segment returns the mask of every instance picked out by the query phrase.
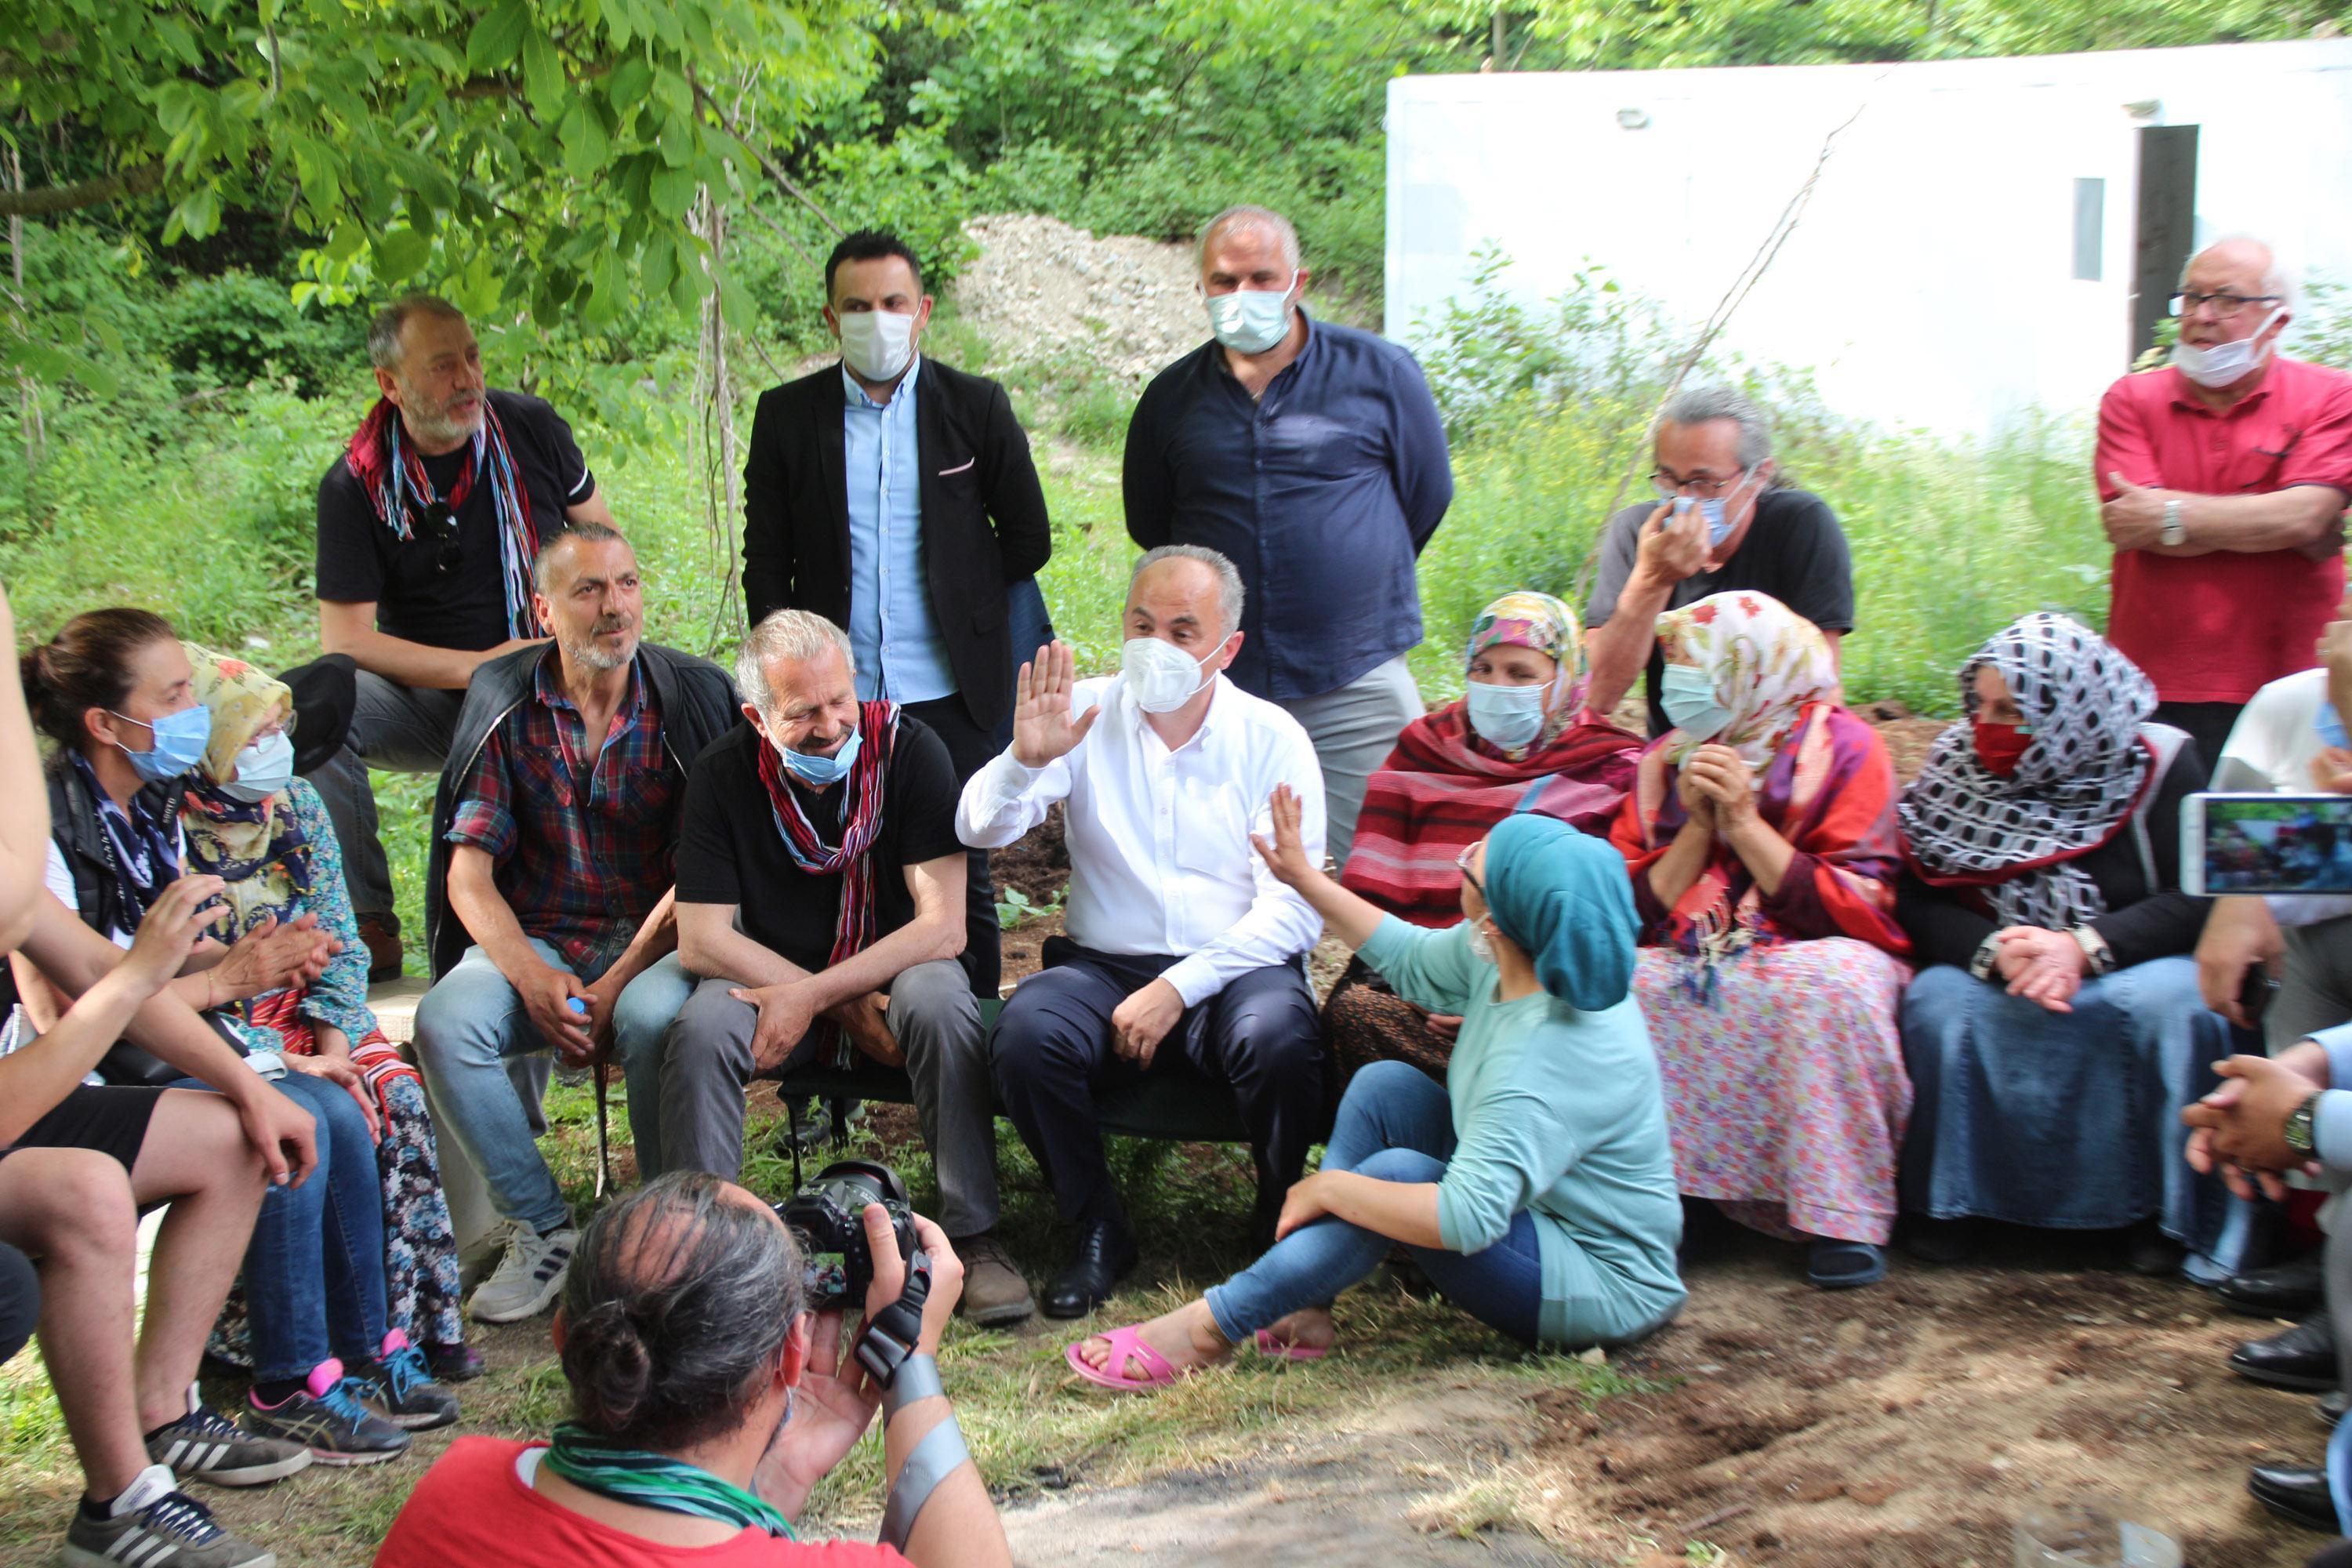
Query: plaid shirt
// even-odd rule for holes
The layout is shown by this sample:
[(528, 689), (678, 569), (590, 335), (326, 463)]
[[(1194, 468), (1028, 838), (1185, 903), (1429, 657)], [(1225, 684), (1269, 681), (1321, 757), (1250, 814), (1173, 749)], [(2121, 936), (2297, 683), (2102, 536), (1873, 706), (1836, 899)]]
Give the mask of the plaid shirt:
[(485, 742), (459, 799), (446, 839), (487, 852), (497, 865), (496, 883), (526, 934), (551, 942), (580, 974), (592, 978), (614, 960), (671, 884), (684, 778), (663, 742), (659, 710), (639, 666), (633, 666), (630, 689), (593, 759), (586, 761), (585, 721), (558, 683), (558, 658), (551, 649), (535, 670), (531, 695), (504, 718)]

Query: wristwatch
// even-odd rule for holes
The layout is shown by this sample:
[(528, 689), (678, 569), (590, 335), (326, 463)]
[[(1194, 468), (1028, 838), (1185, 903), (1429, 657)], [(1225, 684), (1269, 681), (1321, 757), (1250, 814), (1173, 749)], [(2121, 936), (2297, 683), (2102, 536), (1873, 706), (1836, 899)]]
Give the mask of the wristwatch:
[(2165, 501), (2159, 535), (2161, 543), (2167, 546), (2178, 546), (2188, 542), (2188, 536), (2182, 518), (2183, 503), (2180, 500), (2175, 499)]
[(2296, 1154), (2307, 1157), (2313, 1155), (2315, 1150), (2315, 1116), (2320, 1091), (2315, 1090), (2305, 1096), (2286, 1119), (2283, 1131), (2283, 1140), (2288, 1148)]

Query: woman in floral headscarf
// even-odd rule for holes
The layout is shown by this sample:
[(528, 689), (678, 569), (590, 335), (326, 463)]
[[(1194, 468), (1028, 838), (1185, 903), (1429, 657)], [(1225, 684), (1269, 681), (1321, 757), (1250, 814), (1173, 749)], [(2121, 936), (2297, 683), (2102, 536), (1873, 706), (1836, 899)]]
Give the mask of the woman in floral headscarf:
[[(2036, 613), (1995, 634), (1959, 670), (1963, 718), (1944, 731), (1898, 810), (1907, 863), (1897, 910), (1925, 966), (1902, 1005), (1903, 1037), (1920, 1109), (1903, 1157), (1904, 1207), (1927, 1218), (1912, 1229), (1913, 1248), (1945, 1260), (1963, 1255), (1978, 1217), (2063, 1229), (2138, 1229), (2131, 1261), (2145, 1272), (2168, 1272), (2217, 1245), (2228, 1210), (2219, 1182), (2191, 1177), (2179, 1112), (2215, 1084), (2210, 1063), (2234, 1051), (2224, 1022), (2202, 1005), (2193, 958), (2205, 908), (2179, 889), (2180, 800), (2207, 785), (2207, 765), (2182, 731), (2149, 722), (2158, 697), (2147, 676), (2101, 637), (2065, 616)], [(2213, 1278), (2221, 1260), (2200, 1255), (2190, 1272)]]
[(1895, 1214), (1895, 1159), (1911, 1103), (1895, 1024), (1908, 942), (1892, 916), (1898, 860), (1893, 764), (1876, 731), (1841, 706), (1835, 661), (1819, 630), (1760, 593), (1732, 590), (1660, 615), (1656, 626), (1666, 661), (1662, 699), (1675, 727), (1648, 748), (1613, 837), (1631, 865), (1645, 945), (1635, 985), (1662, 1066), (1681, 1192), (1717, 1201), (1743, 1224), (1811, 1243), (1809, 1279), (1828, 1289), (1881, 1279)]
[[(1631, 786), (1641, 741), (1588, 711), (1581, 628), (1572, 609), (1552, 595), (1525, 589), (1504, 595), (1481, 612), (1468, 637), (1465, 696), (1408, 724), (1386, 763), (1370, 780), (1341, 884), (1411, 924), (1435, 930), (1459, 921), (1460, 855), (1507, 816), (1522, 809), (1555, 818), (1589, 834), (1605, 835)], [(1359, 959), (1334, 987), (1323, 1011), (1327, 1037), (1344, 1076), (1381, 1058), (1405, 1060), (1443, 1081), (1459, 1020), (1432, 1016), (1398, 996)]]
[[(272, 917), (284, 923), (310, 912), (343, 944), (317, 982), (238, 1004), (253, 1047), (295, 1057), (340, 1056), (358, 1069), (382, 1116), (383, 1136), (377, 1152), (383, 1193), (387, 1322), (423, 1352), (436, 1377), (474, 1376), (481, 1358), (464, 1343), (454, 1237), (420, 1079), (381, 1032), (366, 1004), (367, 956), (345, 889), (339, 847), (317, 790), (291, 773), (290, 692), (282, 682), (193, 643), (184, 643), (194, 674), (194, 695), (211, 712), (211, 738), (204, 757), (185, 782), (181, 817), (190, 872), (221, 877), (237, 935)], [(236, 1359), (238, 1324), (229, 1322), (215, 1350)]]

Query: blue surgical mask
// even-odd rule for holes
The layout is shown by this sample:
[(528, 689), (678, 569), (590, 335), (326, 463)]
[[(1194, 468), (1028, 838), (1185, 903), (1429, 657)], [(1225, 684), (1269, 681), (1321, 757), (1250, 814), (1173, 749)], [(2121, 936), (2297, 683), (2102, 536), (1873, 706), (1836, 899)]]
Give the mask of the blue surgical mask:
[(1290, 290), (1297, 283), (1296, 271), (1290, 285), (1280, 290), (1241, 289), (1207, 298), (1206, 304), (1214, 337), (1223, 345), (1244, 355), (1264, 353), (1278, 344), (1288, 332), (1292, 305)]
[(1667, 717), (1686, 737), (1704, 742), (1718, 734), (1729, 721), (1732, 715), (1718, 703), (1712, 677), (1694, 666), (1671, 665), (1665, 666), (1659, 698)]
[(1672, 498), (1674, 515), (1678, 519), (1696, 507), (1706, 520), (1708, 528), (1710, 548), (1719, 548), (1732, 531), (1727, 513), (1729, 501), (1747, 487), (1750, 473), (1745, 473), (1727, 495), (1702, 499), (1676, 493)]
[(1541, 732), (1544, 718), (1542, 704), (1549, 685), (1508, 686), (1472, 681), (1467, 686), (1465, 693), (1466, 714), (1470, 726), (1482, 739), (1506, 751), (1518, 751), (1531, 744)]
[(152, 731), (152, 749), (141, 752), (119, 744), (142, 782), (156, 783), (180, 777), (192, 770), (202, 758), (210, 742), (211, 712), (199, 703), (187, 709), (150, 721), (139, 721), (119, 713), (112, 715), (132, 724), (146, 726)]
[(288, 787), (294, 774), (295, 751), (289, 736), (282, 731), (253, 742), (236, 754), (234, 778), (223, 782), (217, 786), (223, 795), (247, 804), (258, 804)]
[(854, 731), (833, 756), (796, 752), (787, 748), (780, 748), (781, 760), (787, 770), (801, 782), (813, 787), (824, 787), (839, 782), (848, 774), (859, 752), (862, 737), (859, 731)]

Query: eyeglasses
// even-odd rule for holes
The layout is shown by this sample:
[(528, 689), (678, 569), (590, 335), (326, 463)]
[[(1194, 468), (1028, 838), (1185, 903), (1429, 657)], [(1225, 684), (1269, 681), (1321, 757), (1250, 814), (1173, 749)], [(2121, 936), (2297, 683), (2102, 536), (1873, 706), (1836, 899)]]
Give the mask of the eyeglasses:
[(432, 531), (439, 545), (434, 565), (437, 575), (449, 575), (456, 572), (461, 562), (459, 530), (451, 507), (445, 500), (436, 500), (425, 510), (421, 519), (424, 528)]
[(1485, 839), (1472, 841), (1457, 856), (1455, 864), (1465, 880), (1479, 895), (1483, 900), (1486, 897), (1482, 885), (1471, 868), (1473, 859)]
[(1716, 499), (1746, 480), (1751, 471), (1744, 469), (1727, 478), (1680, 479), (1663, 468), (1654, 470), (1648, 476), (1661, 500), (1668, 500), (1685, 494), (1703, 499)]
[(2245, 296), (2229, 292), (2209, 293), (2181, 292), (2171, 297), (2169, 302), (2170, 313), (2177, 318), (2186, 318), (2202, 307), (2210, 305), (2217, 316), (2225, 319), (2236, 316), (2252, 305), (2278, 302), (2283, 297), (2271, 295)]

